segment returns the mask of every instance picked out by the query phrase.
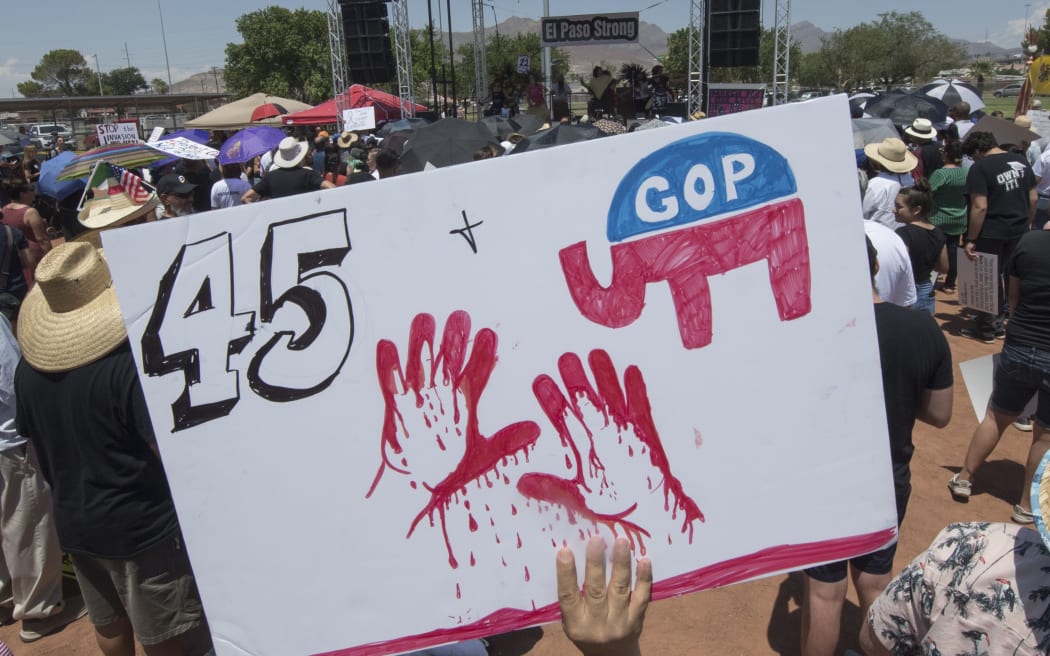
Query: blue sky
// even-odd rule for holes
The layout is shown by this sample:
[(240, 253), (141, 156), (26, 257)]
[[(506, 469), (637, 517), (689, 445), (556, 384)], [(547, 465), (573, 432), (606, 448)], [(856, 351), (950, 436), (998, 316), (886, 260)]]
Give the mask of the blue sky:
[[(16, 96), (15, 85), (27, 78), (44, 53), (55, 48), (78, 49), (93, 67), (96, 54), (102, 72), (130, 64), (139, 68), (147, 79), (168, 77), (161, 31), (162, 13), (172, 80), (178, 81), (192, 74), (223, 66), (225, 44), (240, 40), (235, 28), (236, 17), (269, 5), (326, 10), (327, 0), (272, 0), (268, 2), (240, 0), (111, 0), (89, 4), (79, 0), (55, 0), (40, 3), (11, 1), (4, 3), (4, 38), (0, 47), (0, 97)], [(987, 0), (792, 0), (792, 22), (807, 20), (828, 31), (874, 19), (879, 12), (919, 10), (947, 36), (977, 41), (989, 40), (1005, 47), (1017, 46), (1027, 17), (1039, 23), (1050, 2), (1022, 2), (1018, 0), (999, 0), (991, 9)], [(687, 24), (689, 15), (689, 0), (549, 0), (551, 15), (620, 11), (641, 11), (641, 18), (670, 32)], [(491, 25), (494, 13), (501, 22), (514, 15), (535, 18), (543, 13), (543, 0), (487, 0), (486, 23)], [(469, 0), (451, 0), (453, 30), (466, 32), (472, 28)], [(427, 0), (409, 0), (409, 17), (413, 26), (424, 25), (427, 17)], [(763, 0), (764, 22), (772, 24), (773, 0)], [(440, 7), (443, 17), (446, 0), (431, 0), (436, 15)]]

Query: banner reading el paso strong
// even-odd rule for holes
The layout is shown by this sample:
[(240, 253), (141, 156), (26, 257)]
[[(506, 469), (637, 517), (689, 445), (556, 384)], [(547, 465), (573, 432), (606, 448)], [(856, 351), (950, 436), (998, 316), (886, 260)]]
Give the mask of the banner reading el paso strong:
[(546, 17), (541, 20), (541, 45), (546, 46), (558, 46), (592, 44), (618, 44), (637, 43), (639, 36), (639, 14), (635, 12), (627, 12), (550, 17)]

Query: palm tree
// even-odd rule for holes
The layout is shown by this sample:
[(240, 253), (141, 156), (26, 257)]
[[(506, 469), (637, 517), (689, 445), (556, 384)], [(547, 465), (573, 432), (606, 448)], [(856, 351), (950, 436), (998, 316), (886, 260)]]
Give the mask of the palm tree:
[(995, 72), (995, 63), (988, 59), (975, 61), (970, 67), (971, 75), (976, 77), (976, 84), (979, 95), (983, 97), (985, 80), (986, 77), (993, 76)]

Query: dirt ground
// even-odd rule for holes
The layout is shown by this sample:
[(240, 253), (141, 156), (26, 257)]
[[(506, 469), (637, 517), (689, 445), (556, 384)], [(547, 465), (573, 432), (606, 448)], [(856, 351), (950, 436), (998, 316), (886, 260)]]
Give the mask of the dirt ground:
[[(1010, 521), (1011, 508), (1021, 493), (1024, 460), (1032, 435), (1009, 428), (999, 446), (977, 476), (974, 495), (966, 505), (952, 501), (945, 482), (958, 468), (977, 423), (957, 363), (997, 352), (1002, 344), (987, 345), (959, 336), (959, 329), (967, 324), (959, 318), (960, 309), (953, 296), (938, 292), (936, 319), (945, 327), (955, 363), (955, 395), (953, 420), (944, 430), (917, 424), (913, 437), (917, 447), (912, 464), (913, 490), (898, 549), (895, 573), (927, 546), (940, 529), (950, 522), (972, 520)], [(801, 584), (798, 575), (785, 575), (658, 602), (649, 608), (642, 650), (650, 654), (709, 654), (762, 656), (767, 655), (793, 656), (799, 652)], [(0, 638), (10, 646), (15, 656), (84, 656), (98, 654), (88, 620), (82, 619), (59, 633), (26, 646), (17, 639), (18, 626), (0, 627)], [(558, 656), (575, 653), (559, 626), (554, 624), (493, 638), (491, 651), (494, 656)], [(839, 652), (855, 645), (860, 619), (852, 588), (845, 614)], [(829, 426), (828, 430), (848, 431), (850, 426)]]

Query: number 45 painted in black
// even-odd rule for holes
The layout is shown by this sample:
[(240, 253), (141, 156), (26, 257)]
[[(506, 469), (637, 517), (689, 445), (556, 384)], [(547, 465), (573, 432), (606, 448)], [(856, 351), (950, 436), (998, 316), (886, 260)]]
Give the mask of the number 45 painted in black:
[(228, 415), (240, 399), (240, 371), (230, 368), (230, 358), (259, 341), (245, 373), (250, 388), (262, 398), (276, 402), (290, 402), (316, 394), (328, 387), (340, 371), (349, 354), (353, 336), (353, 314), (347, 287), (334, 271), (351, 251), (345, 211), (334, 211), (271, 224), (260, 252), (258, 327), (255, 323), (256, 312), (235, 314), (233, 253), (231, 235), (225, 232), (182, 247), (161, 280), (156, 301), (141, 342), (144, 372), (153, 377), (182, 371), (185, 387), (172, 403), (173, 433)]

